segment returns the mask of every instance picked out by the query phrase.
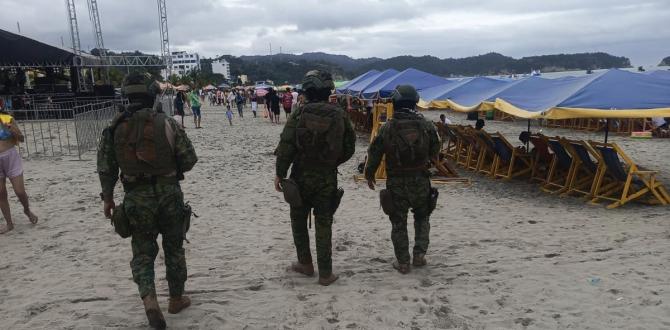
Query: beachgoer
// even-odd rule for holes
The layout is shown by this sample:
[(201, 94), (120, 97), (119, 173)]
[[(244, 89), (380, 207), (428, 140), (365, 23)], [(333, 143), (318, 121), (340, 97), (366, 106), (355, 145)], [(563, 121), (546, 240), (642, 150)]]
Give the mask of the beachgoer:
[(477, 119), (475, 125), (475, 130), (482, 130), (485, 125), (485, 121), (482, 119)]
[(232, 109), (228, 108), (226, 111), (226, 116), (229, 122), (230, 126), (234, 125), (232, 123), (233, 113)]
[(652, 123), (652, 125), (654, 129), (668, 129), (670, 123), (666, 122), (665, 118), (661, 117), (653, 117), (652, 119), (651, 117)]
[[(184, 203), (179, 181), (183, 179), (183, 173), (191, 170), (197, 161), (194, 148), (185, 132), (174, 119), (152, 109), (154, 98), (158, 90), (157, 84), (146, 81), (144, 75), (130, 74), (124, 80), (123, 92), (130, 102), (125, 112), (116, 116), (109, 127), (103, 131), (97, 159), (97, 168), (102, 189), (101, 197), (104, 203), (104, 214), (116, 224), (115, 228), (126, 228), (131, 239), (133, 257), (130, 263), (134, 280), (137, 284), (150, 326), (159, 329), (165, 329), (166, 323), (157, 300), (155, 287), (154, 262), (158, 252), (157, 235), (161, 233), (169, 292), (168, 313), (175, 314), (191, 305), (191, 301), (184, 293), (184, 285), (187, 278), (187, 270), (183, 242), (190, 223), (190, 207)], [(114, 188), (119, 178), (119, 171), (125, 194), (122, 204), (116, 206), (114, 200)], [(141, 134), (149, 131), (155, 134)]]
[(299, 94), (294, 88), (291, 92), (292, 96), (292, 109), (294, 109), (295, 110), (298, 103)]
[(272, 115), (273, 119), (273, 123), (279, 124), (280, 122), (280, 99), (278, 96), (276, 91), (272, 88), (271, 88), (269, 93), (268, 94), (268, 98), (270, 105), (270, 111)]
[(37, 224), (38, 218), (31, 210), (29, 204), (29, 198), (26, 192), (24, 182), (22, 160), (20, 155), (16, 147), (19, 142), (24, 142), (24, 137), (13, 117), (9, 113), (5, 112), (4, 101), (0, 98), (0, 203), (0, 209), (6, 223), (5, 227), (0, 227), (0, 234), (4, 234), (14, 229), (14, 225), (11, 213), (6, 185), (6, 180), (9, 179), (15, 194), (23, 207), (24, 213), (32, 224)]
[[(334, 86), (331, 73), (316, 70), (306, 73), (303, 82), (303, 88), (307, 97), (307, 103), (298, 109), (288, 120), (281, 134), (280, 141), (276, 151), (276, 167), (275, 190), (284, 191), (286, 199), (292, 201), (290, 208), (291, 226), (298, 259), (297, 263), (292, 264), (291, 270), (309, 276), (314, 274), (307, 223), (308, 215), (314, 210), (316, 231), (315, 235), (319, 276), (319, 284), (326, 286), (336, 281), (338, 277), (332, 273), (332, 227), (333, 217), (344, 191), (338, 190), (337, 175), (337, 167), (351, 158), (354, 152), (356, 136), (351, 124), (340, 107), (328, 103), (328, 98)], [(328, 123), (326, 131), (318, 131), (307, 129), (315, 126), (324, 127), (324, 123)], [(290, 179), (285, 180), (289, 167), (291, 167)], [(290, 196), (297, 197), (299, 204)]]
[(229, 91), (226, 98), (226, 102), (227, 110), (231, 110), (235, 103), (236, 96), (234, 90)]
[(284, 109), (285, 115), (287, 119), (291, 113), (293, 102), (293, 96), (290, 88), (287, 88), (287, 91), (283, 93), (281, 100), (283, 109)]
[(254, 118), (258, 117), (257, 116), (258, 96), (257, 97), (256, 93), (251, 93), (250, 97), (251, 103), (251, 108)]
[(428, 247), (430, 226), (429, 217), (434, 209), (437, 198), (437, 190), (431, 187), (428, 170), (431, 159), (436, 159), (440, 151), (441, 143), (434, 124), (415, 111), (419, 96), (412, 85), (399, 85), (392, 95), (394, 112), (393, 118), (380, 128), (379, 132), (369, 147), (365, 175), (370, 189), (375, 190), (375, 173), (385, 155), (387, 176), (386, 189), (380, 192), (381, 205), (384, 211), (389, 217), (392, 224), (391, 239), (393, 243), (396, 259), (393, 263), (393, 267), (402, 274), (407, 274), (410, 270), (409, 243), (407, 229), (407, 214), (410, 207), (414, 215), (415, 241), (412, 264), (418, 268), (426, 264), (425, 256)]
[(445, 114), (440, 114), (440, 122), (446, 125), (448, 125), (452, 124), (451, 120), (448, 119)]
[(245, 101), (245, 99), (243, 95), (243, 91), (238, 91), (236, 94), (235, 100), (239, 116), (241, 117), (239, 118), (243, 118), (243, 109)]
[(186, 96), (183, 91), (178, 91), (175, 97), (174, 103), (175, 111), (175, 115), (180, 117), (179, 123), (180, 122), (182, 126), (186, 126), (184, 124), (184, 118), (185, 114), (184, 107), (185, 103), (188, 103), (186, 99)]
[(189, 102), (188, 102), (191, 109), (193, 113), (194, 119), (195, 128), (202, 128), (201, 125), (201, 105), (199, 97), (194, 91), (191, 91), (188, 96)]

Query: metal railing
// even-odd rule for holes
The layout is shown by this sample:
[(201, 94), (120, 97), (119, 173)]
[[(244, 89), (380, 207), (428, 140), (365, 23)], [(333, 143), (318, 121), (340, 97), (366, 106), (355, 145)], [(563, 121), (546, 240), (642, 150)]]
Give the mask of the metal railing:
[(19, 128), (24, 135), (25, 141), (19, 144), (19, 149), (23, 157), (50, 157), (75, 156), (80, 159), (86, 153), (96, 149), (103, 129), (107, 126), (119, 110), (119, 106), (127, 104), (127, 100), (116, 99), (95, 102), (80, 100), (72, 100), (56, 103), (50, 102), (48, 106), (31, 108), (33, 109), (11, 110), (10, 112), (16, 120)]

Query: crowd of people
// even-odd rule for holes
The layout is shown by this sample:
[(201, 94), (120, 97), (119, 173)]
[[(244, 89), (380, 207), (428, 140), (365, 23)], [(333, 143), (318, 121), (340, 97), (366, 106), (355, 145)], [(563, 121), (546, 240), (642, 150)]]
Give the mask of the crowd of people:
[(204, 102), (208, 100), (209, 106), (225, 108), (225, 114), (228, 120), (229, 125), (233, 126), (233, 119), (236, 111), (237, 115), (240, 119), (244, 118), (244, 108), (249, 106), (254, 119), (259, 116), (259, 104), (263, 106), (262, 116), (269, 119), (271, 123), (281, 124), (281, 109), (283, 109), (287, 120), (291, 112), (301, 101), (301, 95), (290, 87), (283, 91), (278, 91), (274, 88), (270, 88), (261, 92), (253, 89), (207, 90), (178, 91), (174, 99), (175, 119), (185, 128), (184, 117), (189, 115), (186, 110), (190, 109), (192, 113), (195, 128), (202, 128), (201, 123), (202, 118), (201, 107)]

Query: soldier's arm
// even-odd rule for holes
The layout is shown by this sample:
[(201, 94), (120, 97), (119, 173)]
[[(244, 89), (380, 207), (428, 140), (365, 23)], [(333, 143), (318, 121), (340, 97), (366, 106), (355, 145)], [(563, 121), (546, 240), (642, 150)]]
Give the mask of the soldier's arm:
[(380, 164), (384, 153), (384, 142), (382, 136), (384, 129), (383, 125), (379, 130), (377, 135), (374, 139), (370, 145), (368, 149), (367, 161), (366, 166), (364, 172), (367, 180), (374, 179), (376, 171)]
[(113, 132), (110, 126), (104, 130), (99, 144), (97, 156), (97, 170), (102, 190), (102, 196), (105, 201), (113, 200), (113, 192), (119, 176), (119, 166), (115, 155), (113, 141)]
[(342, 157), (338, 163), (341, 164), (349, 160), (353, 155), (355, 151), (356, 135), (350, 120), (345, 116), (344, 119), (344, 125), (343, 148), (343, 152)]
[(300, 109), (291, 115), (286, 123), (280, 136), (280, 141), (275, 151), (276, 157), (276, 177), (285, 178), (290, 167), (295, 157), (297, 150), (295, 143), (295, 135)]
[(168, 122), (175, 134), (174, 147), (177, 166), (180, 173), (184, 173), (190, 171), (198, 161), (195, 149), (182, 126), (177, 123), (173, 118), (168, 118)]

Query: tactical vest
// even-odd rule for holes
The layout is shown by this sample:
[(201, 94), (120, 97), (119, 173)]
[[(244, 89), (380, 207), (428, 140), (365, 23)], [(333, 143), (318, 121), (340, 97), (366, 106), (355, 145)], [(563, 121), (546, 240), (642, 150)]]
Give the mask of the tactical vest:
[(308, 103), (302, 107), (302, 112), (298, 121), (296, 129), (296, 141), (298, 152), (297, 160), (301, 166), (323, 168), (336, 168), (343, 152), (344, 118), (344, 112), (337, 106), (326, 103)]
[(403, 172), (415, 172), (422, 171), (427, 169), (427, 165), (430, 160), (429, 150), (430, 146), (430, 139), (423, 118), (409, 119), (398, 119), (394, 118), (388, 122), (383, 137), (387, 171), (391, 174), (399, 174)]
[(158, 113), (149, 109), (141, 109), (132, 114), (129, 118), (121, 119), (114, 132), (114, 145), (116, 158), (123, 174), (129, 176), (163, 176), (174, 173), (176, 169), (175, 151), (168, 141), (166, 126), (166, 114)]

